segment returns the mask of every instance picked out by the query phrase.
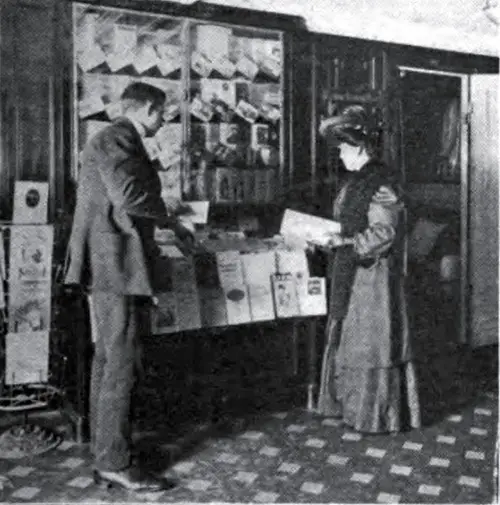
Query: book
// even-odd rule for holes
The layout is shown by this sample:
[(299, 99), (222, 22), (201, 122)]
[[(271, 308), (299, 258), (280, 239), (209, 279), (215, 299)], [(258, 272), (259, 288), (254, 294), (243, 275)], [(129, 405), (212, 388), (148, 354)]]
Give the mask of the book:
[(228, 250), (216, 252), (217, 270), (220, 283), (223, 288), (230, 288), (234, 286), (240, 286), (245, 283), (240, 254), (239, 250)]
[(272, 276), (276, 273), (276, 264), (275, 253), (272, 251), (250, 253), (241, 255), (245, 280), (248, 287), (248, 291), (250, 304), (250, 309), (252, 321), (260, 321), (271, 320), (275, 318), (271, 280)]
[(184, 330), (195, 329), (201, 327), (200, 308), (197, 282), (193, 257), (189, 256), (175, 257), (171, 257), (171, 268), (172, 286), (177, 302), (178, 327), (180, 331)]
[(277, 272), (283, 274), (294, 274), (295, 277), (298, 273), (304, 276), (309, 276), (309, 270), (307, 258), (305, 250), (301, 249), (287, 250), (276, 250)]
[(234, 284), (231, 286), (223, 287), (226, 305), (227, 316), (228, 324), (230, 325), (246, 323), (252, 321), (250, 310), (249, 298), (248, 294), (247, 287), (244, 283), (238, 285)]
[(341, 224), (335, 221), (296, 211), (290, 209), (286, 209), (283, 216), (280, 229), (280, 234), (284, 236), (290, 236), (299, 238), (306, 242), (312, 242), (321, 245), (327, 243), (332, 234), (339, 234), (341, 231)]
[(227, 311), (224, 290), (220, 287), (200, 287), (200, 303), (201, 321), (202, 327), (213, 327), (226, 326), (228, 323)]
[(301, 316), (319, 316), (327, 314), (326, 280), (325, 278), (319, 277), (311, 277), (304, 276), (296, 278), (296, 286), (300, 312)]
[(198, 290), (179, 290), (175, 292), (176, 300), (177, 298), (178, 312), (178, 326), (180, 331), (196, 329), (201, 328), (202, 325), (201, 320), (201, 313), (199, 295)]
[(15, 181), (14, 188), (14, 194), (13, 223), (18, 224), (44, 224), (47, 222), (48, 204), (48, 194), (49, 186), (47, 182)]
[(234, 169), (226, 167), (216, 167), (214, 177), (214, 190), (213, 195), (216, 202), (230, 202), (234, 200), (234, 184), (235, 180), (234, 175)]
[(287, 318), (300, 316), (300, 311), (296, 288), (296, 280), (294, 275), (290, 273), (283, 274), (279, 273), (272, 276), (273, 295), (276, 315), (279, 318)]
[(208, 222), (208, 218), (210, 205), (210, 201), (187, 201), (182, 203), (190, 208), (190, 212), (182, 216), (184, 219), (188, 220), (194, 224), (205, 224)]
[(177, 298), (174, 292), (164, 292), (156, 295), (156, 302), (151, 311), (151, 320), (152, 328), (151, 330), (153, 335), (173, 333), (179, 331)]

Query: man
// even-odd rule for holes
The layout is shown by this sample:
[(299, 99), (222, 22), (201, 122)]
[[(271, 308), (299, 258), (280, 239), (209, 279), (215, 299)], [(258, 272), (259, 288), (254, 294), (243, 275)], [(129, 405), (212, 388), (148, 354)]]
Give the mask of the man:
[(90, 417), (91, 447), (95, 460), (95, 478), (119, 484), (128, 489), (158, 489), (161, 483), (131, 464), (129, 409), (131, 392), (134, 381), (135, 349), (138, 344), (140, 304), (155, 291), (152, 274), (157, 248), (154, 238), (154, 226), (173, 228), (181, 238), (188, 238), (192, 232), (181, 225), (175, 216), (183, 210), (179, 201), (167, 207), (161, 197), (161, 182), (143, 147), (142, 138), (154, 135), (162, 125), (165, 96), (163, 91), (148, 84), (136, 82), (129, 85), (122, 94), (123, 117), (115, 120), (89, 140), (82, 153), (77, 193), (77, 200), (67, 256), (65, 283), (82, 285), (89, 289), (95, 324), (95, 343), (90, 390)]

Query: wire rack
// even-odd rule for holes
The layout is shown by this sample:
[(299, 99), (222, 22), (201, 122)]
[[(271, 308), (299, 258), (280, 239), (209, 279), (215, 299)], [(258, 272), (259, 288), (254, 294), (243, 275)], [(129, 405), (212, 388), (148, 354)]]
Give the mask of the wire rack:
[(1, 280), (2, 286), (1, 292), (3, 298), (0, 308), (0, 412), (17, 413), (30, 411), (45, 408), (64, 398), (68, 369), (68, 358), (64, 348), (64, 332), (59, 323), (61, 312), (61, 288), (57, 281), (60, 276), (61, 265), (57, 260), (60, 241), (60, 228), (55, 225), (40, 225), (52, 227), (54, 232), (52, 251), (52, 261), (50, 267), (50, 319), (46, 330), (49, 334), (49, 364), (48, 373), (41, 374), (40, 380), (27, 383), (16, 384), (15, 377), (6, 378), (7, 361), (6, 338), (9, 329), (10, 289), (10, 251), (12, 231), (13, 227), (24, 226), (7, 222), (0, 222), (0, 253), (3, 249), (4, 259), (0, 258), (2, 271)]

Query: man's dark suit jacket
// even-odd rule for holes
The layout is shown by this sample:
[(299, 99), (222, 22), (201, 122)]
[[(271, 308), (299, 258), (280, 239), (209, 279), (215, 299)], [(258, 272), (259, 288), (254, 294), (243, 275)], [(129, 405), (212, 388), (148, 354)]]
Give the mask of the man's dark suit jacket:
[(92, 290), (134, 295), (151, 295), (154, 291), (152, 271), (157, 251), (154, 239), (155, 220), (164, 220), (167, 216), (167, 210), (161, 198), (161, 183), (154, 167), (148, 157), (139, 134), (131, 121), (120, 117), (89, 140), (83, 151), (77, 190), (77, 200), (66, 260), (65, 283), (84, 285)]

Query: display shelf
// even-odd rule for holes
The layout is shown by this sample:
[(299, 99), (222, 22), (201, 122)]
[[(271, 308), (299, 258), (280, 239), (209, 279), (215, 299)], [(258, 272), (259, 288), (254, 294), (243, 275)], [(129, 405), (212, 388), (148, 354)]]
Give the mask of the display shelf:
[(283, 37), (280, 31), (245, 27), (129, 10), (75, 3), (73, 7), (74, 63), (74, 145), (73, 176), (77, 177), (78, 157), (87, 140), (121, 114), (119, 98), (126, 86), (133, 81), (148, 82), (164, 90), (167, 96), (164, 116), (166, 123), (154, 138), (145, 140), (146, 150), (159, 171), (164, 197), (191, 200), (209, 200), (213, 203), (268, 203), (272, 201), (279, 173), (283, 170), (284, 148)]

